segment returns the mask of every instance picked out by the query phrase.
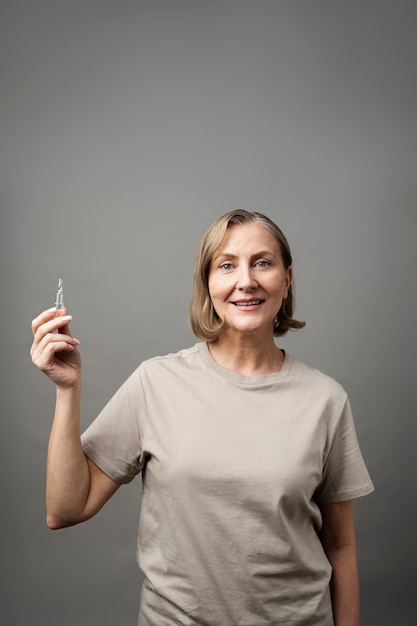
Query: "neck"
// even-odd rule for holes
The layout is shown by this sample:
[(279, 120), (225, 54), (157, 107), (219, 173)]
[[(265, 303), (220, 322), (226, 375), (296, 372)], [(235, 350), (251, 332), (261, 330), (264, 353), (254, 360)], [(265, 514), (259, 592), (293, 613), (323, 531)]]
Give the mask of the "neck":
[(273, 336), (269, 337), (263, 341), (254, 341), (254, 337), (231, 337), (226, 333), (222, 333), (218, 339), (208, 344), (210, 352), (213, 357), (218, 364), (225, 368), (247, 376), (256, 375), (267, 374), (280, 371), (284, 361), (284, 354), (275, 344)]

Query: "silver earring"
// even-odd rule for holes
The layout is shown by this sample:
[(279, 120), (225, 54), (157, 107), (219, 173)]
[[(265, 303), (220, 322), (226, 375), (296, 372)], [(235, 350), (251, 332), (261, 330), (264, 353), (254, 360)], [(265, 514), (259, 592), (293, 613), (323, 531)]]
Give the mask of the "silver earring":
[(274, 328), (278, 328), (280, 323), (279, 320), (278, 313), (274, 319)]

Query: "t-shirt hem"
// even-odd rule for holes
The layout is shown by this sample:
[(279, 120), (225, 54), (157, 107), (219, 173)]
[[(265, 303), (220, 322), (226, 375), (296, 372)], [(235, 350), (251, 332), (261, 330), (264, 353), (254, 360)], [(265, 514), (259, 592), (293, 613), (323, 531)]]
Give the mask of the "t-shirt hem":
[(95, 453), (96, 452), (87, 445), (83, 447), (83, 451), (86, 456), (102, 471), (110, 478), (117, 483), (121, 485), (130, 483), (132, 481), (136, 474), (132, 474), (123, 472), (114, 468), (114, 466), (110, 465), (106, 459)]
[(361, 487), (332, 494), (328, 494), (327, 496), (315, 499), (318, 504), (329, 504), (358, 498), (363, 497), (373, 492), (375, 489), (374, 485), (371, 483)]

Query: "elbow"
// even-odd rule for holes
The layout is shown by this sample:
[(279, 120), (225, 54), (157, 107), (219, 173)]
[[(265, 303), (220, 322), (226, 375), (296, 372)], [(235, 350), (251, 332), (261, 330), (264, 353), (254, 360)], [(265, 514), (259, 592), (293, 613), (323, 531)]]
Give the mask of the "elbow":
[(63, 526), (56, 524), (52, 521), (47, 519), (47, 526), (49, 530), (58, 530), (62, 528), (63, 528)]
[(77, 524), (80, 520), (75, 521), (73, 520), (67, 520), (62, 518), (56, 517), (48, 513), (46, 517), (46, 524), (49, 530), (57, 530), (69, 527)]
[(46, 522), (48, 529), (53, 530), (58, 530), (66, 527), (70, 524), (66, 524), (61, 521), (63, 520), (58, 520), (55, 518), (49, 515), (47, 515), (46, 520)]

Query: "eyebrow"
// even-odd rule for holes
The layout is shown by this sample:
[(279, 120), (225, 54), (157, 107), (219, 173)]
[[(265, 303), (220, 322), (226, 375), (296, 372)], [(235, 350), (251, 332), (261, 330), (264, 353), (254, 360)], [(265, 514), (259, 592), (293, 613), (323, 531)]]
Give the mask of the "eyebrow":
[[(219, 258), (223, 258), (236, 259), (237, 255), (230, 253), (226, 250), (212, 256), (212, 261), (215, 261), (219, 259)], [(275, 256), (275, 254), (269, 249), (265, 249), (257, 252), (251, 255), (251, 259), (257, 258), (265, 256)]]

